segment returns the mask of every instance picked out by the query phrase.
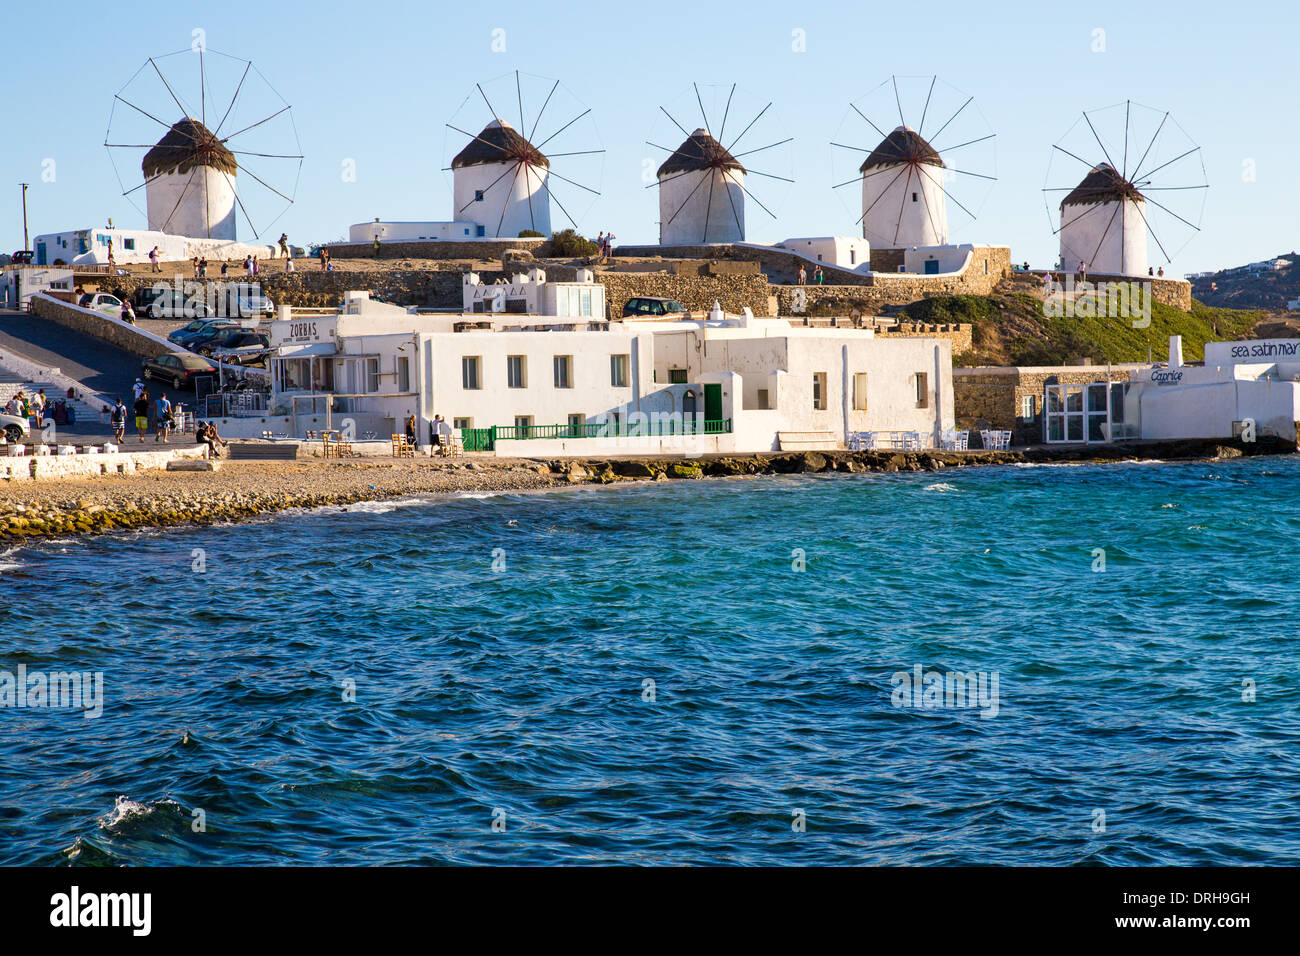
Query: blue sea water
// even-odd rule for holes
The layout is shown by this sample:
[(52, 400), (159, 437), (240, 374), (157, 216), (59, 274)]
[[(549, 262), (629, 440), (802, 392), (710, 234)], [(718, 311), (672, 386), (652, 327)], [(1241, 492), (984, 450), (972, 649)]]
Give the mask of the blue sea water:
[[(0, 558), (0, 670), (103, 672), (103, 716), (86, 720), (78, 710), (0, 708), (0, 864), (1258, 864), (1300, 864), (1300, 691), (1296, 653), (1300, 459), (1258, 458), (1238, 462), (981, 469), (925, 474), (804, 476), (583, 488), (545, 493), (440, 498), (289, 514), (238, 525), (112, 535), (17, 548)], [(920, 670), (997, 676), (996, 715), (990, 706), (901, 706), (898, 676)]]

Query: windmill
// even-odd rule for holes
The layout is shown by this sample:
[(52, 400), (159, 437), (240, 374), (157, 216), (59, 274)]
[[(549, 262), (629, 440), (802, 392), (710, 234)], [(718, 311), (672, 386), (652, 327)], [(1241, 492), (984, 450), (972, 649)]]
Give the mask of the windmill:
[(1054, 234), (1059, 236), (1062, 270), (1077, 270), (1080, 263), (1092, 274), (1143, 275), (1149, 271), (1148, 236), (1155, 242), (1164, 268), (1199, 230), (1208, 184), (1201, 152), (1168, 112), (1128, 101), (1083, 113), (1052, 149), (1043, 195)]
[[(660, 245), (723, 243), (745, 240), (745, 198), (749, 198), (773, 219), (777, 218), (768, 205), (759, 200), (745, 180), (751, 175), (791, 184), (794, 179), (742, 165), (741, 158), (787, 146), (794, 139), (764, 130), (760, 122), (766, 117), (771, 123), (770, 102), (754, 113), (746, 124), (736, 120), (751, 114), (735, 101), (736, 85), (705, 87), (714, 108), (712, 122), (698, 83), (691, 88), (704, 125), (689, 133), (665, 106), (659, 110), (685, 138), (674, 150), (650, 141), (646, 143), (669, 154), (656, 171), (656, 181), (645, 188), (659, 188)], [(781, 153), (767, 153), (768, 166), (781, 163)], [(767, 143), (738, 150), (748, 135), (750, 143)], [(729, 136), (727, 129), (729, 121), (740, 132)]]
[[(582, 105), (556, 80), (515, 72), (476, 85), (446, 127), (449, 131), (444, 153), (457, 149), (445, 168), (453, 173), (453, 221), (475, 223), (479, 237), (517, 237), (525, 230), (550, 235), (552, 200), (573, 229), (598, 195), (604, 154), (590, 109)], [(590, 200), (561, 200), (560, 193)], [(563, 173), (557, 170), (555, 161), (563, 159)], [(551, 143), (552, 153), (541, 151)], [(518, 127), (513, 124), (517, 109)]]
[[(832, 144), (835, 190), (857, 185), (861, 188), (861, 214), (857, 220), (873, 250), (945, 245), (950, 242), (950, 212), (962, 213), (967, 223), (975, 219), (995, 180), (995, 135), (970, 97), (933, 76), (890, 78), (851, 104)], [(844, 158), (850, 158), (857, 170), (850, 177)]]
[[(115, 95), (104, 141), (124, 196), (147, 217), (149, 229), (178, 236), (234, 241), (240, 213), (255, 237), (267, 231), (292, 205), (303, 158), (289, 103), (279, 95), (252, 62), (199, 46), (147, 60)], [(135, 198), (143, 190), (147, 209), (140, 210)]]

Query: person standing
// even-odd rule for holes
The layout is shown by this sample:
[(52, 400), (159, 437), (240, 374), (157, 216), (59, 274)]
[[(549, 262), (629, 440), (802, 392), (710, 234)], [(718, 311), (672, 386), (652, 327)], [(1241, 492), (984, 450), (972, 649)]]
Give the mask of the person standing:
[(281, 254), (287, 260), (291, 259), (290, 251), (288, 245), (287, 233), (282, 233), (282, 234), (278, 241)]
[(133, 413), (140, 443), (144, 443), (145, 437), (148, 426), (148, 419), (150, 411), (149, 389), (144, 388), (138, 395), (133, 405)]
[(223, 260), (221, 264), (220, 271), (220, 275), (224, 278), (228, 273), (228, 262)]
[(119, 396), (110, 412), (110, 421), (113, 431), (114, 442), (121, 445), (124, 441), (124, 435), (126, 424), (127, 409)]
[(43, 427), (43, 417), (45, 408), (48, 401), (43, 389), (39, 389), (37, 394), (32, 397), (31, 405), (32, 413), (35, 419), (35, 424), (38, 429)]
[(805, 267), (801, 262), (797, 275), (797, 283), (800, 287), (806, 285), (807, 275)]
[(163, 391), (155, 403), (156, 442), (160, 440), (164, 443), (168, 443), (168, 435), (170, 431), (172, 412), (172, 405)]
[(820, 285), (824, 284), (824, 274), (821, 266), (819, 265), (815, 267), (814, 280), (816, 284)]
[(381, 253), (381, 241), (379, 236), (377, 233), (374, 237), (373, 244), (374, 254), (376, 258), (379, 258)]
[(158, 262), (159, 256), (159, 250), (156, 244), (148, 255), (151, 265), (151, 272), (156, 273), (160, 271)]

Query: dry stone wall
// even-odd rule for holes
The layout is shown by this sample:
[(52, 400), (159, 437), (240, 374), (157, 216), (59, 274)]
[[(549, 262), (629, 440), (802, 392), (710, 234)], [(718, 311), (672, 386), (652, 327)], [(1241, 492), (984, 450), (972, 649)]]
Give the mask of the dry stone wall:
[[(953, 369), (954, 411), (957, 428), (975, 431), (982, 429), (1011, 430), (1013, 445), (1037, 444), (1043, 441), (1043, 404), (1044, 386), (1051, 384), (1087, 384), (1107, 380), (1108, 370), (1103, 366), (1074, 366), (1055, 368), (1036, 367), (1008, 368), (977, 367)], [(1132, 372), (1147, 367), (1140, 365), (1110, 366), (1109, 382), (1129, 381)], [(1033, 419), (1020, 418), (1025, 398), (1033, 398)]]
[(396, 259), (406, 258), (487, 260), (500, 258), (505, 251), (511, 249), (521, 249), (535, 253), (538, 247), (547, 242), (543, 237), (486, 239), (472, 241), (426, 240), (381, 242), (378, 257), (372, 243), (348, 243), (328, 244), (324, 246), (333, 258), (363, 259), (367, 258)]

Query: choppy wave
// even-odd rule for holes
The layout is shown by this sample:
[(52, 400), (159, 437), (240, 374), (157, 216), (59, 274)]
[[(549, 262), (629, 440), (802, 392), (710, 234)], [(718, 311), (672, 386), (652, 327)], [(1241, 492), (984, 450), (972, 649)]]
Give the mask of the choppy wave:
[[(54, 708), (0, 711), (0, 751), (21, 772), (0, 774), (0, 865), (547, 863), (1294, 864), (1300, 860), (1295, 661), (1296, 600), (1285, 583), (1300, 573), (1300, 557), (1283, 545), (1300, 533), (1300, 459), (1277, 458), (1133, 468), (1126, 464), (964, 471), (944, 482), (923, 474), (787, 476), (759, 481), (627, 484), (542, 495), (483, 493), (281, 514), (257, 522), (99, 536), (66, 549), (37, 544), (0, 556), (24, 566), (6, 577), (0, 669), (102, 671), (104, 716)], [(997, 708), (896, 706), (895, 693), (919, 665), (921, 673), (998, 675)], [(807, 832), (791, 840), (793, 809), (807, 813)], [(1098, 808), (1112, 825), (1093, 833)]]

